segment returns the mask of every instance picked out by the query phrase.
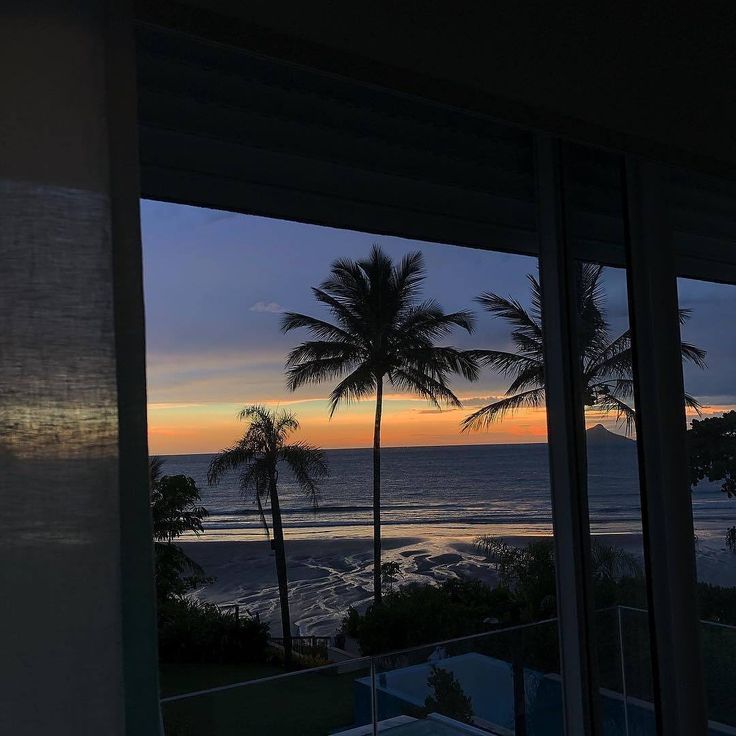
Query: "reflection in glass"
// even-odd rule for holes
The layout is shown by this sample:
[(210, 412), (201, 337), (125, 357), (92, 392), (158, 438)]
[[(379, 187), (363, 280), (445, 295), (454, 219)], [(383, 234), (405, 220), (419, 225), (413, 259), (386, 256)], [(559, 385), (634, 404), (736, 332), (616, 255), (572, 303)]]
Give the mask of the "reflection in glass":
[(682, 340), (700, 345), (706, 353), (704, 371), (684, 365), (685, 389), (695, 397), (698, 403), (687, 408), (687, 433), (698, 583), (698, 604), (701, 623), (701, 642), (708, 712), (712, 727), (721, 724), (736, 727), (736, 697), (733, 686), (733, 663), (736, 659), (736, 536), (736, 502), (733, 497), (736, 472), (736, 395), (733, 368), (736, 357), (736, 332), (731, 315), (736, 314), (736, 286), (680, 279), (678, 283), (680, 307), (690, 318), (681, 325)]

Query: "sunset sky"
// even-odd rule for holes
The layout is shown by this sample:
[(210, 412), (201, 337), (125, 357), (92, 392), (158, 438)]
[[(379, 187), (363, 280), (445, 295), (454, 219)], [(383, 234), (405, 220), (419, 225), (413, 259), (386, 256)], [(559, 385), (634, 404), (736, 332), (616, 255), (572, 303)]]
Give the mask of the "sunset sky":
[[(326, 448), (370, 446), (374, 406), (370, 400), (340, 408), (331, 421), (326, 410), (330, 383), (287, 392), (282, 367), (288, 350), (308, 335), (302, 331), (282, 335), (279, 330), (280, 313), (286, 309), (326, 317), (309, 290), (324, 280), (335, 257), (363, 258), (375, 242), (396, 259), (415, 249), (424, 252), (427, 271), (423, 296), (436, 298), (445, 310), (473, 309), (479, 318), (473, 336), (458, 332), (446, 343), (461, 347), (510, 348), (508, 325), (479, 310), (472, 298), (487, 290), (516, 298), (528, 307), (529, 292), (526, 274), (537, 271), (534, 258), (440, 245), (162, 203), (142, 202), (147, 334), (149, 441), (152, 454), (214, 452), (235, 441), (244, 429), (235, 416), (242, 406), (256, 402), (295, 410), (302, 424), (301, 437)], [(525, 410), (484, 432), (460, 435), (459, 422), (474, 409), (503, 394), (507, 385), (503, 378), (486, 371), (477, 383), (455, 380), (453, 387), (465, 408), (439, 411), (422, 400), (387, 389), (382, 436), (386, 446), (537, 442), (547, 439), (544, 410)], [(708, 349), (709, 371), (686, 370), (686, 386), (715, 412), (736, 404), (736, 388), (731, 369), (736, 357), (736, 329), (719, 315), (735, 314), (736, 288), (682, 281), (680, 288), (682, 305), (693, 309), (693, 317), (685, 328), (687, 338)], [(623, 272), (608, 269), (606, 277), (608, 316), (614, 331), (626, 328), (626, 296)], [(591, 415), (588, 423), (600, 421), (616, 431), (613, 419)]]

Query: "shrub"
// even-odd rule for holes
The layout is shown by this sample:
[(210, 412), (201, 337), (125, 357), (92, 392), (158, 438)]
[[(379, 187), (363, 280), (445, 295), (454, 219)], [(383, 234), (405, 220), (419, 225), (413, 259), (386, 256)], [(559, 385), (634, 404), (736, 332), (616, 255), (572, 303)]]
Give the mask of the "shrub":
[(450, 579), (439, 585), (425, 584), (411, 584), (385, 595), (380, 605), (371, 605), (362, 616), (352, 606), (343, 620), (343, 631), (357, 640), (364, 655), (384, 653), (393, 650), (430, 643), (489, 630), (497, 622), (510, 620), (513, 605), (509, 592), (503, 588), (493, 589), (477, 580)]
[(472, 701), (465, 693), (456, 677), (448, 670), (432, 665), (432, 669), (427, 682), (434, 693), (425, 699), (425, 710), (427, 714), (435, 712), (461, 722), (471, 724), (473, 715)]
[(237, 619), (231, 614), (222, 612), (214, 605), (183, 599), (173, 599), (161, 603), (159, 610), (159, 657), (162, 662), (173, 663), (232, 663), (265, 661), (269, 634), (268, 625), (249, 617)]
[(698, 600), (699, 616), (701, 620), (736, 626), (736, 587), (725, 587), (703, 583), (698, 583)]
[(736, 553), (736, 526), (731, 526), (733, 527), (728, 528), (725, 539), (726, 547), (732, 552)]

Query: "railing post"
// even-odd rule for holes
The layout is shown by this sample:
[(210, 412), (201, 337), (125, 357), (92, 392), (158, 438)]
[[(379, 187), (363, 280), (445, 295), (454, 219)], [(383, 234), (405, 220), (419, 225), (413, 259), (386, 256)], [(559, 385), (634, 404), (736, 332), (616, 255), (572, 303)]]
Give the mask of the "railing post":
[(378, 732), (378, 716), (377, 705), (376, 688), (375, 665), (375, 658), (371, 656), (370, 661), (371, 698), (372, 732), (373, 736), (377, 736)]
[(526, 706), (524, 670), (523, 643), (523, 629), (518, 629), (512, 636), (512, 669), (514, 697), (514, 721), (515, 725), (514, 732), (515, 736), (526, 736), (527, 732), (526, 725)]
[(619, 639), (620, 661), (622, 681), (622, 692), (624, 708), (625, 735), (629, 736), (629, 726), (628, 709), (627, 692), (626, 675), (625, 660), (624, 643), (622, 622), (621, 613), (621, 605), (616, 605)]

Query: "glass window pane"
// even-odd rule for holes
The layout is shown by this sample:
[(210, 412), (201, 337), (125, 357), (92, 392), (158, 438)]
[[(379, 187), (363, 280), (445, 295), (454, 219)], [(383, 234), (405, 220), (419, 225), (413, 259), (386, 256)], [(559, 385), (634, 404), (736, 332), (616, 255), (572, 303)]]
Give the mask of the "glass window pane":
[(599, 705), (604, 734), (656, 734), (643, 543), (643, 534), (636, 437), (634, 393), (625, 270), (580, 261), (577, 267), (577, 320), (586, 432), (587, 490), (591, 540), (592, 584), (600, 694)]
[[(199, 494), (202, 528), (163, 516), (172, 534), (158, 537), (163, 571), (174, 546), (197, 565), (170, 580), (159, 573), (161, 672), (165, 695), (172, 696), (280, 674), (285, 670), (410, 649), (430, 654), (442, 646), (480, 657), (484, 666), (469, 671), (482, 685), (488, 666), (523, 670), (522, 685), (493, 694), (495, 704), (531, 733), (561, 733), (555, 572), (548, 465), (541, 316), (539, 312), (536, 259), (500, 253), (144, 201), (143, 216), (148, 343), (150, 450), (163, 459), (156, 487), (163, 496), (191, 479)], [(274, 478), (254, 464), (263, 452), (244, 432), (282, 411), (294, 412), (300, 427), (288, 426), (283, 440), (322, 449), (330, 473), (316, 478), (316, 498), (290, 454), (281, 454)], [(168, 704), (166, 709), (228, 729), (216, 711), (226, 700), (238, 715), (258, 686), (249, 686)], [(399, 278), (411, 298), (396, 307), (383, 364), (373, 361), (385, 307)], [(381, 606), (374, 601), (375, 480), (380, 481)], [(324, 724), (325, 732), (364, 725), (365, 703), (355, 699), (353, 720)], [(371, 292), (372, 279), (382, 279), (383, 263), (395, 270), (380, 292)], [(442, 642), (481, 634), (477, 648)], [(377, 406), (380, 411), (380, 468), (374, 450)], [(328, 690), (317, 688), (313, 707), (320, 708)], [(239, 418), (241, 408), (263, 406), (266, 418), (252, 410)], [(418, 653), (406, 659), (407, 667), (424, 660)], [(473, 722), (495, 721), (483, 710)], [(283, 545), (277, 534), (278, 516), (283, 529)], [(285, 664), (289, 638), (294, 654)], [(379, 709), (380, 721), (394, 716)], [(182, 728), (183, 717), (168, 716)]]
[(678, 285), (683, 347), (693, 357), (684, 364), (684, 382), (689, 405), (687, 411), (689, 461), (698, 581), (698, 603), (701, 622), (700, 629), (708, 712), (712, 733), (725, 733), (727, 728), (736, 726), (736, 697), (733, 686), (733, 663), (736, 656), (736, 556), (736, 501), (733, 497), (733, 483), (736, 478), (736, 384), (733, 379), (733, 367), (736, 356), (736, 328), (730, 315), (736, 314), (736, 286), (680, 278)]

